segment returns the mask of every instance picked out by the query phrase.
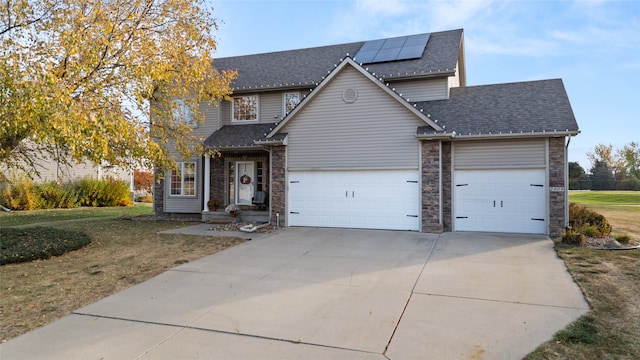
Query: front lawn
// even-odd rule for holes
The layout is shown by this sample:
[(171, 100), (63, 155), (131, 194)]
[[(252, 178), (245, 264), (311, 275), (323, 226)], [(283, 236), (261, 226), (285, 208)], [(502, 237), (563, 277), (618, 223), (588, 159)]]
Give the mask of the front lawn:
[[(535, 351), (528, 355), (527, 359), (638, 359), (640, 352), (640, 278), (640, 250), (598, 250), (557, 244), (556, 249), (559, 255), (565, 262), (570, 272), (583, 291), (593, 309), (566, 329), (557, 333), (553, 339), (542, 345)], [(627, 233), (636, 241), (640, 240), (640, 206), (632, 206), (640, 203), (640, 192), (580, 192), (570, 194), (570, 201), (579, 202), (604, 215), (612, 225), (614, 233)]]
[[(16, 212), (1, 215), (3, 229), (9, 224), (16, 224), (23, 228), (32, 224), (46, 225), (51, 228), (86, 233), (93, 241), (85, 247), (61, 256), (48, 259), (0, 266), (0, 315), (2, 322), (0, 329), (0, 341), (5, 341), (51, 322), (68, 314), (72, 311), (155, 276), (175, 266), (241, 243), (242, 239), (237, 238), (168, 234), (157, 234), (161, 231), (186, 226), (190, 223), (174, 221), (133, 220), (114, 220), (114, 216), (135, 215), (138, 210), (134, 208), (96, 208), (86, 209)], [(78, 218), (92, 221), (73, 221)], [(123, 213), (127, 209), (132, 211)], [(149, 212), (149, 207), (144, 211)]]
[(584, 204), (622, 205), (640, 205), (640, 191), (569, 191), (569, 201)]
[(153, 211), (150, 204), (144, 203), (137, 203), (133, 206), (129, 207), (87, 207), (68, 209), (61, 209), (22, 211), (0, 212), (0, 226), (5, 227), (30, 226), (45, 225), (54, 221), (87, 219), (102, 218), (113, 218), (125, 215), (129, 216), (146, 215), (152, 215)]

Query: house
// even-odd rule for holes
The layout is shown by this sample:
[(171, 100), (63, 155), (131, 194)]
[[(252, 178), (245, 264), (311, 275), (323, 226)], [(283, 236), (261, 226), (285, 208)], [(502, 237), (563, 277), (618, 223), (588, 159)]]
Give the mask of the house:
[[(108, 178), (112, 178), (125, 181), (130, 184), (131, 190), (133, 192), (133, 172), (123, 167), (106, 164), (96, 164), (87, 160), (77, 162), (70, 157), (66, 157), (66, 161), (59, 161), (53, 157), (47, 154), (39, 154), (39, 156), (33, 159), (33, 164), (21, 163), (22, 166), (27, 169), (33, 166), (33, 171), (29, 171), (28, 175), (37, 183), (51, 181), (55, 181), (61, 183), (76, 181), (83, 178), (95, 178), (99, 179)], [(8, 177), (17, 176), (24, 174), (22, 170), (11, 169), (3, 165), (0, 166), (0, 173)]]
[(466, 86), (463, 29), (288, 51), (217, 59), (213, 65), (220, 69), (237, 69), (239, 75), (233, 86), (233, 100), (216, 107), (202, 106), (207, 122), (193, 131), (206, 138), (205, 147), (219, 150), (222, 156), (187, 159), (156, 185), (156, 213), (208, 213), (206, 199), (251, 206), (255, 193), (266, 193), (268, 202), (265, 219), (287, 226), (334, 227), (406, 230), (425, 232), (464, 231), (514, 232), (557, 235), (567, 226), (567, 154), (570, 138), (580, 133), (561, 79), (475, 86)]

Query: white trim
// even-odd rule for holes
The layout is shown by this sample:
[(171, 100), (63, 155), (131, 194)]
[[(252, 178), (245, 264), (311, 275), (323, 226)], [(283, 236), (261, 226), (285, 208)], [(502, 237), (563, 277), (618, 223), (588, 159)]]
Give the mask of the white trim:
[[(231, 103), (231, 122), (234, 123), (241, 124), (258, 123), (260, 119), (260, 97), (257, 93), (252, 95), (241, 95), (233, 97)], [(239, 120), (235, 119), (235, 99), (239, 98), (243, 98), (245, 97), (255, 97), (256, 99), (256, 119), (254, 120)]]
[(205, 153), (204, 160), (204, 195), (203, 208), (203, 212), (207, 212), (210, 211), (210, 210), (207, 203), (208, 203), (210, 196), (210, 155)]
[(544, 186), (545, 192), (545, 230), (547, 235), (550, 234), (551, 219), (550, 218), (551, 214), (550, 203), (550, 161), (550, 157), (549, 138), (545, 138), (545, 182)]
[(289, 92), (284, 92), (282, 95), (282, 115), (283, 117), (287, 115), (286, 103), (286, 99), (287, 95), (296, 94), (298, 98), (298, 102), (294, 108), (300, 103), (302, 99), (300, 91), (287, 91)]
[(304, 108), (320, 91), (330, 84), (332, 80), (342, 72), (347, 65), (351, 66), (394, 99), (428, 125), (437, 131), (442, 131), (443, 128), (414, 107), (414, 106), (401, 96), (390, 88), (382, 81), (377, 78), (355, 62), (350, 57), (346, 57), (311, 93), (307, 95), (294, 110), (267, 135), (267, 137), (272, 137), (276, 134)]
[[(239, 187), (240, 183), (239, 180), (240, 178), (239, 165), (244, 164), (244, 165), (251, 164), (253, 169), (252, 174), (250, 175), (252, 183), (255, 183), (256, 177), (256, 161), (235, 161), (235, 176), (234, 180), (235, 184), (235, 193), (234, 200), (235, 204), (239, 204), (238, 199), (239, 201), (239, 192), (240, 194)], [(255, 190), (255, 185), (253, 191), (251, 195), (253, 197)], [(252, 203), (250, 199), (249, 205)]]
[[(197, 191), (198, 181), (197, 177), (198, 175), (198, 166), (197, 161), (178, 162), (179, 166), (180, 165), (179, 169), (173, 169), (169, 172), (168, 191), (168, 198), (196, 198), (198, 193)], [(185, 164), (194, 164), (194, 194), (184, 194), (185, 190), (185, 175), (184, 177), (185, 169)], [(180, 179), (181, 183), (180, 194), (172, 194), (172, 174), (174, 170), (179, 171)]]

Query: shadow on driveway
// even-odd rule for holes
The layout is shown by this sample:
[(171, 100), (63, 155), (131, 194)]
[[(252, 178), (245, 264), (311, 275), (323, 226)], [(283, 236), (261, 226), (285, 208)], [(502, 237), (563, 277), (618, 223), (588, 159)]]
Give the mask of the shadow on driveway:
[(553, 249), (552, 243), (546, 236), (463, 233), (428, 234), (396, 231), (301, 228), (288, 228), (178, 267), (147, 281), (81, 309), (61, 320), (12, 340), (0, 347), (2, 358), (62, 359), (81, 358), (203, 359), (308, 358), (381, 359), (444, 358), (520, 358), (589, 309), (588, 305)]

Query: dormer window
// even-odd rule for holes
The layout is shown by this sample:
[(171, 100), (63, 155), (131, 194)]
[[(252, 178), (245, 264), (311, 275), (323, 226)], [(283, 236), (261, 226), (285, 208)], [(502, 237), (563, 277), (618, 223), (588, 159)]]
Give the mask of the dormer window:
[(287, 92), (283, 94), (283, 114), (285, 115), (291, 112), (300, 102), (300, 93), (298, 92)]
[(233, 116), (232, 122), (258, 122), (258, 113), (259, 103), (257, 95), (250, 95), (248, 96), (242, 96), (234, 97), (232, 102), (233, 110), (232, 112)]

